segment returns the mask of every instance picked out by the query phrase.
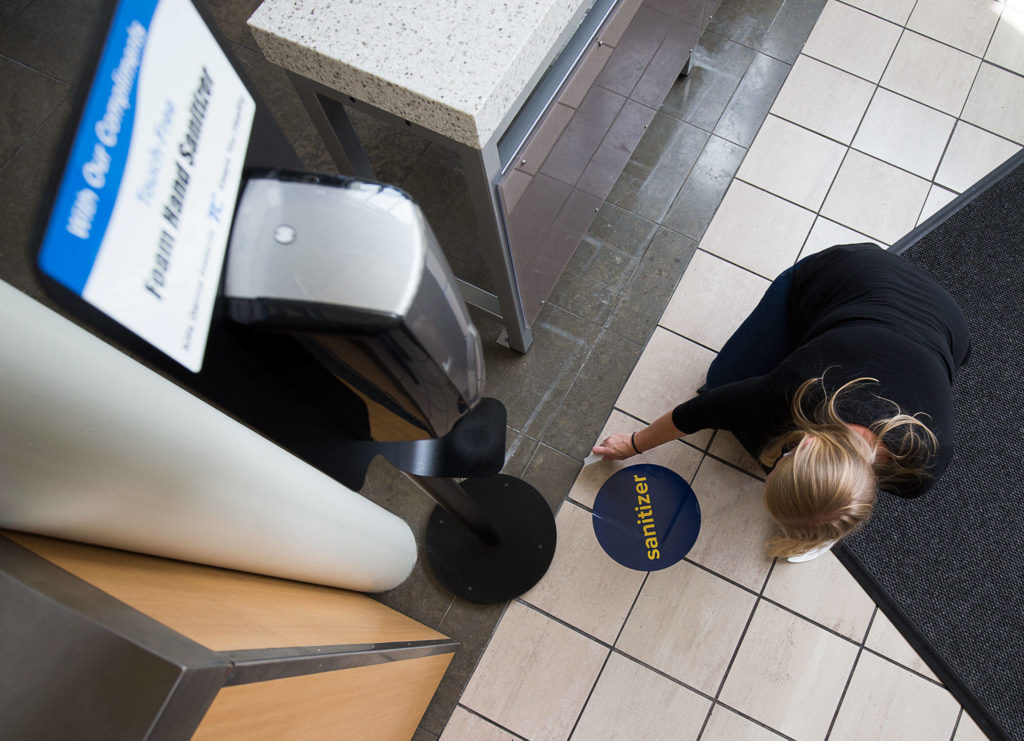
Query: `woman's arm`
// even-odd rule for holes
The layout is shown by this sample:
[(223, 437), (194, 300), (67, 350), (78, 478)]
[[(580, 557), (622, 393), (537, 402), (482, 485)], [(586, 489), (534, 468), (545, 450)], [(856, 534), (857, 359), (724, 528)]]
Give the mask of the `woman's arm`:
[[(755, 438), (778, 420), (788, 416), (789, 402), (786, 394), (787, 382), (791, 383), (792, 372), (780, 368), (767, 375), (748, 378), (708, 390), (679, 405), (635, 434), (636, 448), (642, 452), (703, 429), (723, 429), (746, 434)], [(637, 454), (634, 449), (631, 435), (614, 434), (592, 448), (593, 453), (603, 456), (605, 460), (622, 460)]]
[(593, 453), (604, 456), (604, 460), (622, 460), (661, 445), (672, 440), (684, 437), (684, 433), (675, 427), (672, 420), (672, 411), (660, 417), (648, 426), (638, 431), (634, 435), (618, 434), (611, 435), (592, 449)]

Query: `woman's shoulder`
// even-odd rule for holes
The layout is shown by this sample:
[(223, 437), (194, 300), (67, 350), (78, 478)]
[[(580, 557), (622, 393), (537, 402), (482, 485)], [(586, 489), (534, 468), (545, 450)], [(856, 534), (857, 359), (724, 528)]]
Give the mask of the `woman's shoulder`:
[(803, 258), (798, 264), (798, 272), (814, 272), (834, 267), (841, 263), (864, 263), (887, 262), (899, 256), (889, 252), (875, 243), (865, 242), (839, 245), (832, 246)]

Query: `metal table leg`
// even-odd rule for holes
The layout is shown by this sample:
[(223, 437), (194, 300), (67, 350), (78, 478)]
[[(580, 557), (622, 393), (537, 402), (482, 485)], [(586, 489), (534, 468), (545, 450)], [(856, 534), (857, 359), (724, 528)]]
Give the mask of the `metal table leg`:
[(497, 199), (496, 182), (500, 173), (497, 148), (494, 139), (482, 150), (460, 146), (460, 154), (480, 232), (484, 256), (494, 283), (502, 318), (508, 337), (509, 346), (520, 352), (526, 352), (532, 342), (532, 333), (527, 325), (513, 265), (503, 218)]
[(341, 102), (335, 99), (318, 94), (315, 86), (306, 79), (288, 71), (289, 77), (320, 136), (333, 160), (341, 173), (369, 180), (377, 180), (374, 171), (361, 145)]
[(527, 325), (509, 248), (504, 222), (497, 199), (496, 181), (500, 173), (496, 134), (482, 150), (467, 146), (350, 97), (344, 96), (304, 77), (289, 72), (290, 78), (312, 121), (337, 167), (343, 173), (366, 179), (376, 179), (372, 166), (362, 148), (343, 106), (350, 105), (392, 125), (412, 127), (416, 133), (457, 153), (461, 159), (481, 240), (481, 251), (495, 287), (496, 295), (459, 279), (460, 288), (466, 302), (484, 310), (502, 322), (506, 331), (508, 346), (520, 352), (526, 352), (532, 343), (532, 333)]

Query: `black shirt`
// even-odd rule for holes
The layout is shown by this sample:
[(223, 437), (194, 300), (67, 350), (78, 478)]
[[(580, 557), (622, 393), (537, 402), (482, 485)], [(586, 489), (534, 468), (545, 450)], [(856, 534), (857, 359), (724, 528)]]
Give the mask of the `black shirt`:
[[(867, 375), (880, 381), (843, 395), (837, 411), (845, 422), (866, 425), (895, 414), (895, 408), (878, 397), (895, 402), (903, 413), (927, 415), (919, 417), (938, 438), (939, 448), (927, 466), (929, 476), (920, 485), (891, 492), (908, 498), (923, 494), (946, 468), (953, 452), (953, 400), (951, 387), (956, 369), (966, 361), (970, 346), (968, 325), (961, 309), (947, 292), (928, 273), (895, 254), (869, 244), (832, 247), (801, 261), (793, 275), (787, 306), (788, 346), (793, 349), (772, 372), (715, 388), (673, 409), (673, 425), (686, 434), (710, 427), (732, 431), (748, 451), (756, 456), (773, 438), (792, 429), (791, 401), (802, 381), (824, 375), (826, 391), (831, 392), (847, 381)], [(887, 445), (898, 447), (898, 441), (886, 440)]]

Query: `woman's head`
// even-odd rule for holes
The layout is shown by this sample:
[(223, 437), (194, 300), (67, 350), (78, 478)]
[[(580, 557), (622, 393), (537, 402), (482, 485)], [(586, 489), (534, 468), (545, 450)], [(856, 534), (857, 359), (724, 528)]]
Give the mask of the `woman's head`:
[[(760, 456), (763, 464), (774, 467), (765, 483), (764, 502), (773, 520), (779, 525), (781, 535), (769, 540), (766, 547), (769, 555), (780, 557), (795, 555), (845, 537), (867, 521), (875, 501), (878, 487), (884, 483), (901, 483), (924, 476), (927, 460), (936, 445), (935, 437), (919, 420), (903, 413), (893, 404), (895, 415), (858, 430), (841, 420), (836, 407), (837, 397), (855, 386), (875, 379), (861, 378), (848, 382), (830, 394), (824, 392), (823, 379), (818, 378), (802, 383), (792, 402), (793, 430), (770, 443)], [(821, 388), (824, 398), (809, 416), (805, 411), (803, 402), (808, 392), (816, 386)], [(884, 442), (888, 434), (902, 428), (898, 450), (889, 450)]]
[(764, 492), (764, 503), (770, 515), (780, 528), (782, 534), (768, 541), (767, 547), (769, 555), (783, 557), (795, 555), (846, 536), (868, 519), (876, 498), (877, 480), (872, 463), (875, 453), (874, 447), (856, 431), (841, 423), (820, 425), (794, 434), (790, 443), (796, 446), (780, 459), (766, 481)]

